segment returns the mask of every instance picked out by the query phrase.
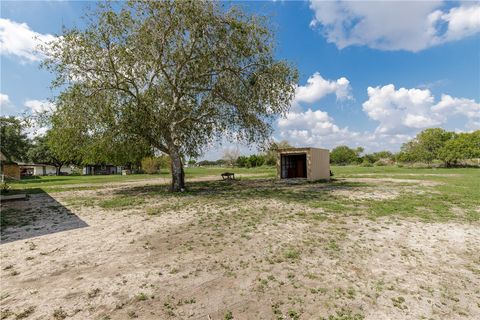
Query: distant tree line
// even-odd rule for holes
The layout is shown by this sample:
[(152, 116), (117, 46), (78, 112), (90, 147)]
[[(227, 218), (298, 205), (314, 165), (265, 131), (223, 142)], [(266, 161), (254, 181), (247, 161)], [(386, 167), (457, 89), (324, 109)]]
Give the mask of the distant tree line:
[[(157, 173), (163, 168), (171, 168), (171, 160), (169, 156), (164, 154), (158, 155), (141, 140), (135, 140), (119, 135), (100, 139), (89, 137), (77, 132), (70, 134), (49, 129), (45, 134), (30, 139), (26, 133), (28, 126), (26, 122), (14, 117), (0, 117), (0, 144), (2, 153), (10, 160), (20, 162), (30, 162), (55, 166), (58, 175), (63, 166), (67, 165), (112, 164), (132, 169), (138, 172)], [(338, 165), (360, 165), (365, 166), (422, 163), (428, 165), (435, 163), (448, 167), (470, 164), (477, 165), (480, 158), (480, 130), (467, 133), (457, 133), (438, 128), (431, 128), (421, 132), (413, 139), (403, 144), (399, 152), (381, 151), (366, 154), (363, 147), (351, 148), (343, 144), (331, 150), (330, 157), (331, 164)], [(187, 162), (183, 158), (181, 163), (186, 163), (190, 166), (232, 166), (250, 168), (264, 165), (275, 166), (277, 161), (277, 150), (292, 147), (287, 141), (271, 142), (264, 152), (247, 156), (239, 154), (239, 150), (229, 150), (225, 152), (222, 158), (214, 161), (208, 160), (197, 161), (192, 158)], [(68, 127), (62, 128), (68, 131)]]
[(458, 133), (452, 132), (439, 128), (431, 128), (422, 131), (413, 139), (403, 144), (399, 153), (394, 153), (385, 151), (363, 154), (364, 150), (361, 146), (354, 149), (344, 145), (334, 148), (330, 154), (330, 163), (337, 165), (354, 165), (354, 164), (367, 166), (376, 165), (388, 165), (396, 163), (404, 163), (408, 164), (417, 163), (422, 163), (430, 165), (436, 162), (441, 164), (446, 167), (458, 166), (468, 164), (469, 160), (480, 158), (480, 130), (469, 133)]
[[(466, 165), (479, 165), (478, 160), (471, 160), (480, 158), (480, 130), (469, 133), (460, 133), (450, 132), (440, 128), (431, 128), (421, 132), (413, 139), (403, 144), (400, 151), (396, 153), (387, 150), (365, 153), (363, 147), (352, 148), (345, 145), (338, 146), (330, 151), (330, 162), (334, 165), (347, 165), (376, 166), (411, 164), (418, 163), (429, 166), (435, 163), (447, 167)], [(230, 166), (250, 168), (265, 165), (272, 166), (276, 165), (278, 149), (293, 147), (286, 141), (270, 143), (265, 152), (249, 155), (240, 155), (238, 150), (227, 150), (224, 154), (222, 159), (212, 161), (204, 160), (193, 164), (200, 166)]]
[(469, 133), (459, 133), (451, 132), (438, 128), (427, 129), (418, 134), (414, 139), (404, 144), (397, 156), (397, 161), (402, 162), (420, 162), (431, 163), (435, 161), (442, 161), (446, 167), (456, 166), (464, 164), (465, 160), (480, 158), (480, 130)]
[(344, 145), (335, 148), (331, 151), (330, 156), (330, 163), (336, 165), (361, 165), (366, 166), (379, 165), (383, 165), (392, 164), (395, 160), (395, 154), (389, 151), (382, 151), (365, 154), (363, 154), (365, 148), (359, 147), (354, 149)]

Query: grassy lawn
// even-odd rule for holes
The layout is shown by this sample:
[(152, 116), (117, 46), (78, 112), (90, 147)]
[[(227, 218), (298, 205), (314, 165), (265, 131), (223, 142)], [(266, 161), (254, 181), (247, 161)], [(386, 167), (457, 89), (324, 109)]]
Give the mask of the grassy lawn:
[[(273, 167), (247, 168), (199, 167), (185, 169), (188, 191), (180, 196), (188, 196), (199, 190), (210, 190), (211, 195), (218, 196), (218, 192), (224, 192), (222, 196), (228, 198), (229, 194), (235, 197), (289, 199), (296, 202), (307, 204), (312, 207), (327, 209), (332, 211), (352, 214), (367, 213), (371, 217), (379, 217), (394, 214), (400, 214), (404, 216), (419, 217), (425, 220), (447, 220), (453, 217), (456, 209), (465, 213), (465, 219), (475, 221), (480, 219), (480, 214), (478, 210), (480, 183), (480, 169), (470, 168), (447, 169), (405, 168), (387, 166), (375, 167), (343, 166), (332, 166), (334, 181), (327, 185), (331, 188), (365, 189), (366, 193), (377, 185), (373, 179), (381, 179), (383, 187), (387, 193), (389, 189), (398, 191), (399, 181), (407, 189), (418, 182), (429, 182), (414, 190), (401, 191), (392, 199), (382, 199), (382, 201), (365, 201), (369, 199), (355, 199), (333, 195), (328, 188), (320, 191), (314, 188), (283, 189), (275, 184), (257, 188), (244, 188), (213, 181), (203, 182), (193, 182), (188, 180), (210, 176), (220, 178), (221, 173), (227, 171), (245, 175), (242, 179), (274, 178), (277, 170)], [(19, 182), (11, 184), (10, 194), (21, 192), (33, 193), (51, 193), (72, 190), (95, 190), (114, 183), (126, 183), (144, 180), (165, 179), (156, 187), (149, 187), (150, 193), (163, 192), (166, 196), (170, 196), (164, 187), (170, 177), (168, 170), (156, 175), (139, 174), (124, 176), (119, 175), (77, 176), (50, 176), (26, 178)], [(136, 194), (123, 196), (119, 201), (122, 207), (129, 203), (124, 197), (136, 197)], [(115, 206), (115, 200), (108, 200), (104, 206)], [(139, 199), (134, 199), (131, 203), (136, 203)], [(387, 182), (392, 179), (397, 182)]]
[[(49, 192), (55, 192), (64, 191), (70, 189), (88, 190), (101, 188), (101, 185), (112, 183), (126, 183), (141, 180), (150, 180), (162, 178), (167, 179), (171, 178), (168, 170), (163, 169), (160, 174), (136, 174), (124, 176), (120, 175), (99, 175), (77, 176), (49, 176), (27, 177), (18, 182), (14, 182), (10, 183), (11, 189), (10, 193), (13, 194), (20, 192), (34, 193)], [(186, 178), (188, 184), (188, 179), (197, 178), (208, 176), (218, 176), (220, 179), (220, 174), (226, 171), (231, 171), (237, 174), (251, 174), (257, 177), (274, 177), (276, 173), (274, 167), (248, 168), (197, 167), (185, 169)]]
[(162, 177), (168, 177), (168, 172), (156, 175), (139, 174), (123, 176), (121, 175), (101, 175), (57, 176), (46, 176), (24, 177), (19, 181), (10, 183), (12, 189), (52, 188), (56, 187), (83, 184), (104, 184), (114, 182), (125, 182), (148, 179), (154, 179)]
[(369, 203), (368, 207), (371, 213), (376, 216), (382, 216), (394, 213), (400, 213), (406, 216), (418, 216), (425, 219), (447, 219), (454, 216), (456, 209), (463, 211), (467, 219), (476, 221), (480, 220), (480, 168), (462, 168), (448, 169), (444, 168), (432, 169), (420, 169), (389, 167), (365, 167), (347, 166), (345, 167), (332, 167), (336, 178), (369, 178), (398, 179), (437, 182), (429, 187), (414, 193), (403, 193), (394, 199), (387, 201)]

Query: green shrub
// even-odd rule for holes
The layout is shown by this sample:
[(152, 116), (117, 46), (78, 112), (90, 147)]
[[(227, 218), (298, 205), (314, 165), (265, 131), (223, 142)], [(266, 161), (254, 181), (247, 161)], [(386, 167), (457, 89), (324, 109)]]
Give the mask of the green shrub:
[(10, 189), (10, 185), (5, 181), (3, 182), (1, 182), (0, 189), (1, 194), (7, 193)]
[(160, 172), (160, 162), (158, 158), (152, 157), (147, 157), (141, 160), (141, 167), (144, 172), (148, 174), (155, 174)]
[(366, 167), (373, 167), (373, 164), (367, 161), (363, 161), (361, 164), (361, 166)]
[(255, 167), (259, 167), (265, 164), (265, 156), (260, 154), (258, 155), (251, 155), (247, 157), (245, 156), (239, 156), (236, 161), (236, 165), (240, 167), (245, 167), (250, 168)]

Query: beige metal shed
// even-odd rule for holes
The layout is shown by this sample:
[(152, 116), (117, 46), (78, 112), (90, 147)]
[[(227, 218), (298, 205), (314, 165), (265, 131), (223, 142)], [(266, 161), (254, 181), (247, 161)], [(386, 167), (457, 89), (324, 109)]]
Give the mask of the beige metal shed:
[(280, 149), (277, 153), (277, 178), (281, 179), (296, 178), (305, 178), (312, 181), (317, 180), (330, 180), (330, 173), (329, 150), (317, 148), (289, 148), (287, 149)]

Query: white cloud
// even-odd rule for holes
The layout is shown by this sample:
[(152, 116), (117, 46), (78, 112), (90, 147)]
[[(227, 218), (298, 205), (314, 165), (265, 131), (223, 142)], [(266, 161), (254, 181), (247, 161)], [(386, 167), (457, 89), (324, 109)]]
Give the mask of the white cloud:
[(412, 138), (421, 130), (430, 127), (440, 127), (447, 125), (452, 115), (460, 115), (466, 119), (466, 128), (473, 130), (480, 127), (480, 104), (470, 99), (452, 97), (448, 95), (442, 95), (441, 99), (436, 101), (430, 90), (413, 88), (409, 89), (403, 88), (396, 89), (393, 83), (382, 87), (368, 87), (368, 100), (363, 103), (363, 110), (369, 118), (379, 122), (375, 130), (359, 132), (336, 124), (334, 119), (325, 111), (308, 109), (304, 111), (300, 110), (293, 111), (277, 121), (276, 139), (285, 139), (296, 146), (311, 146), (322, 147), (331, 149), (336, 146), (345, 145), (352, 147), (362, 146), (369, 152), (383, 150), (398, 150), (402, 144)]
[(339, 131), (340, 129), (333, 123), (333, 119), (325, 112), (319, 110), (313, 111), (310, 109), (304, 112), (292, 112), (286, 115), (286, 117), (278, 120), (278, 125), (281, 130), (287, 131), (295, 135), (302, 135), (304, 130), (300, 130), (297, 128), (305, 128), (307, 129), (316, 135), (324, 135)]
[(41, 113), (45, 112), (54, 111), (56, 106), (52, 103), (46, 100), (28, 100), (24, 103), (26, 107), (30, 108), (33, 113)]
[(393, 150), (399, 149), (400, 145), (412, 136), (401, 134), (394, 134), (390, 135), (371, 132), (361, 132), (353, 131), (346, 127), (341, 128), (335, 123), (333, 118), (329, 116), (327, 112), (309, 109), (302, 112), (291, 112), (284, 118), (278, 120), (277, 124), (278, 128), (277, 133), (278, 140), (285, 139), (297, 147), (310, 146), (332, 149), (337, 146), (342, 145), (347, 145), (351, 147), (365, 147), (368, 152), (388, 149)]
[(14, 105), (7, 94), (0, 93), (0, 114), (1, 116), (5, 116), (10, 115), (15, 112), (15, 107)]
[(32, 139), (38, 136), (44, 136), (47, 131), (48, 131), (48, 127), (41, 125), (36, 117), (29, 117), (17, 116), (16, 118), (22, 121), (24, 125), (24, 131), (28, 138)]
[(457, 40), (480, 32), (480, 5), (476, 3), (465, 4), (448, 9), (442, 8), (446, 2), (439, 0), (421, 1), (318, 1), (311, 0), (310, 7), (314, 12), (314, 18), (311, 23), (311, 27), (318, 27), (329, 42), (334, 43), (340, 49), (353, 45), (363, 45), (382, 50), (404, 50), (416, 52), (445, 42)]
[(444, 24), (448, 25), (446, 32), (442, 34), (440, 33), (435, 41), (439, 43), (450, 41), (458, 40), (476, 33), (480, 32), (480, 5), (471, 4), (471, 5), (462, 6), (453, 8), (447, 12), (443, 12), (439, 10), (432, 13), (429, 17), (431, 19), (432, 25), (437, 26)]
[(42, 57), (41, 53), (37, 50), (38, 45), (44, 43), (52, 41), (56, 39), (56, 37), (50, 34), (42, 34), (34, 31), (25, 23), (19, 23), (8, 19), (0, 18), (0, 54), (20, 57), (22, 62), (29, 61), (39, 61)]
[(312, 76), (308, 78), (306, 86), (297, 86), (296, 90), (295, 101), (297, 103), (312, 103), (317, 101), (321, 99), (327, 95), (335, 93), (337, 100), (342, 100), (351, 99), (351, 89), (349, 79), (342, 77), (336, 80), (328, 80), (323, 78), (320, 73), (316, 72)]
[(443, 94), (439, 102), (432, 107), (432, 111), (437, 114), (442, 116), (445, 122), (448, 118), (448, 115), (462, 115), (466, 117), (468, 121), (467, 123), (467, 127), (473, 130), (480, 129), (480, 103), (475, 102), (473, 99), (459, 98), (452, 97), (449, 95)]
[(341, 130), (333, 121), (333, 120), (326, 112), (319, 110), (312, 111), (310, 108), (306, 111), (302, 112), (292, 112), (286, 115), (286, 117), (278, 120), (278, 124), (279, 134), (281, 139), (286, 139), (290, 142), (296, 145), (309, 146), (317, 145), (318, 146), (324, 145), (329, 136), (335, 135), (339, 135), (347, 133), (348, 129)]
[(380, 123), (375, 132), (386, 134), (411, 132), (411, 128), (420, 129), (438, 125), (442, 122), (438, 116), (434, 115), (431, 111), (434, 102), (434, 98), (429, 89), (409, 89), (401, 88), (396, 90), (393, 83), (382, 87), (369, 87), (367, 90), (369, 99), (363, 103), (363, 110), (371, 119), (379, 121)]
[(446, 123), (450, 115), (458, 114), (464, 116), (467, 121), (467, 126), (471, 127), (475, 127), (475, 123), (480, 120), (480, 105), (473, 100), (462, 98), (455, 98), (448, 95), (442, 95), (441, 99), (436, 104), (433, 94), (427, 89), (418, 89), (414, 88), (410, 89), (402, 88), (396, 90), (393, 83), (382, 87), (368, 87), (368, 93), (369, 99), (363, 103), (363, 109), (369, 118), (380, 122), (375, 133), (386, 134), (409, 134), (417, 130), (441, 125)]
[(10, 103), (9, 96), (5, 94), (0, 93), (0, 105), (2, 106), (7, 104)]

